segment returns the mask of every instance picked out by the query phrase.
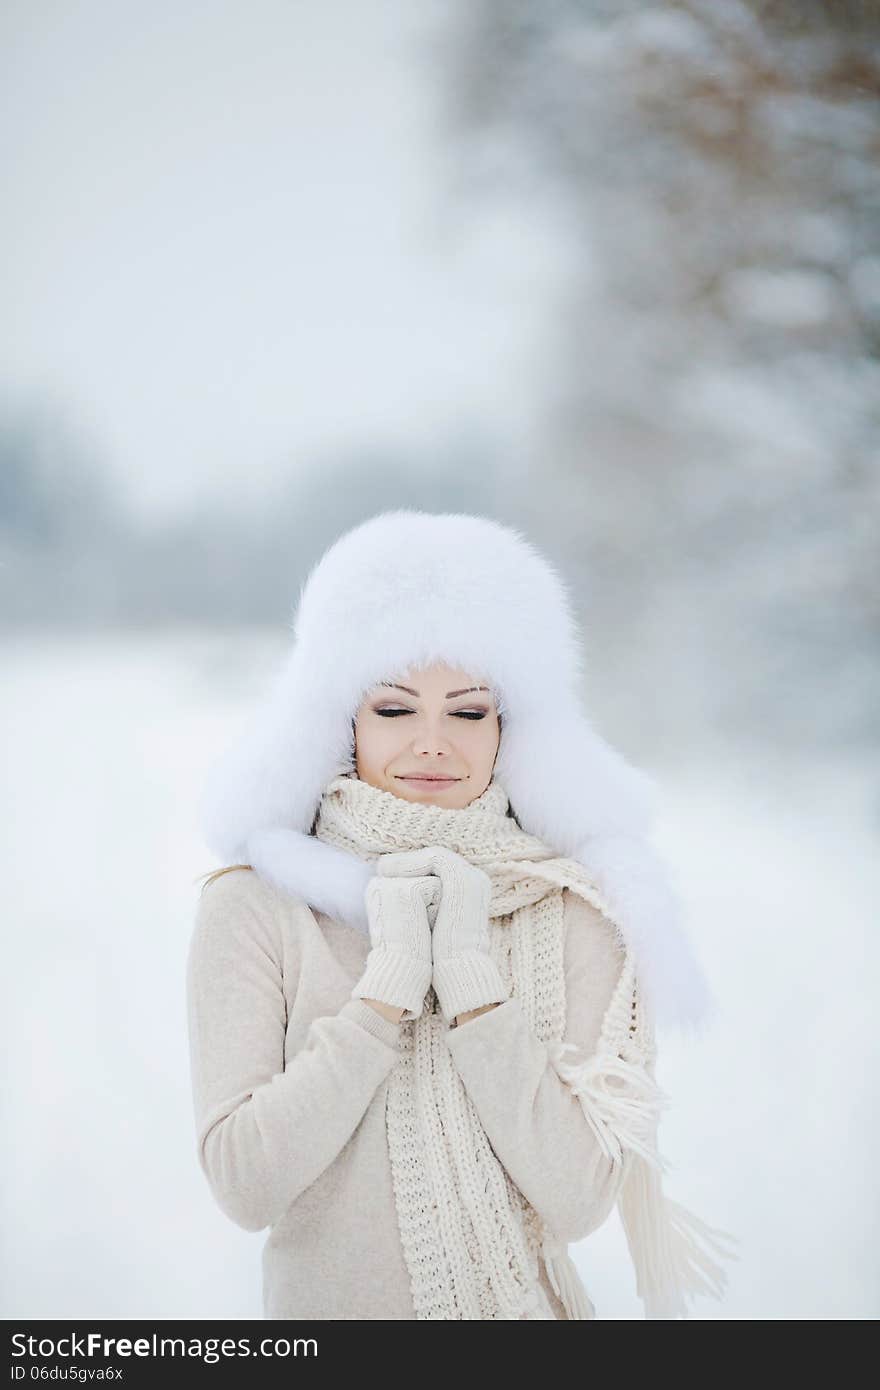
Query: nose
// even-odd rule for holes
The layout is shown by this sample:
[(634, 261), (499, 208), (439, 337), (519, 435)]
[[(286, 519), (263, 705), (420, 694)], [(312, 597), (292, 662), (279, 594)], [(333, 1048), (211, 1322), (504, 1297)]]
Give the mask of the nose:
[(419, 757), (447, 756), (452, 750), (449, 741), (437, 730), (428, 725), (418, 731), (413, 740), (412, 747), (414, 754)]
[(426, 738), (421, 738), (413, 742), (413, 751), (417, 757), (444, 757), (449, 755), (450, 751), (448, 743), (438, 738), (433, 740)]

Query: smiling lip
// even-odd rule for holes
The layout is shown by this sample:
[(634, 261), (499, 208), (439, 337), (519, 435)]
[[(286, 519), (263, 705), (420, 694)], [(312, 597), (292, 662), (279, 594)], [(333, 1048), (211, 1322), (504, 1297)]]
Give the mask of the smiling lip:
[(450, 777), (440, 776), (418, 775), (399, 775), (398, 780), (427, 785), (436, 785), (445, 786), (455, 782), (460, 779)]

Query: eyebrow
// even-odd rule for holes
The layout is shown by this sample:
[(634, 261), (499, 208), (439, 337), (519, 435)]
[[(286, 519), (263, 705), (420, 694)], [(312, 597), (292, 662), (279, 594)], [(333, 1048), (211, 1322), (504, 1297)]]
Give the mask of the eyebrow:
[[(480, 686), (476, 686), (447, 692), (445, 698), (449, 699), (460, 695), (474, 691), (488, 691), (490, 687)], [(419, 692), (409, 687), (389, 682), (381, 682), (380, 684), (387, 687), (400, 689), (419, 698)]]

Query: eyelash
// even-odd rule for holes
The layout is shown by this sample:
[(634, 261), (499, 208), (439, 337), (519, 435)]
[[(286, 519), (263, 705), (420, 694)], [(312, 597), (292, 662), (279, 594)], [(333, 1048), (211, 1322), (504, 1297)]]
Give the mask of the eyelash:
[[(397, 717), (413, 713), (413, 711), (400, 707), (383, 707), (375, 709), (375, 713), (383, 717)], [(487, 712), (483, 710), (478, 711), (456, 711), (452, 712), (452, 717), (459, 717), (474, 720), (480, 720), (486, 717)]]

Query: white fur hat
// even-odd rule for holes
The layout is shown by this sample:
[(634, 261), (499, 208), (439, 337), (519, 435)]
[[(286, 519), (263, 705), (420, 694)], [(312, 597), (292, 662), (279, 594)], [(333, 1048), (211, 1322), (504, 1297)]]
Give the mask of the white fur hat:
[(323, 790), (332, 777), (353, 768), (352, 720), (363, 699), (378, 682), (439, 661), (489, 679), (504, 723), (494, 771), (522, 828), (586, 866), (635, 956), (657, 1025), (703, 1026), (715, 1009), (715, 1000), (681, 923), (679, 899), (648, 839), (659, 803), (656, 783), (598, 736), (580, 706), (584, 656), (570, 597), (558, 573), (521, 533), (494, 520), (471, 515), (398, 509), (381, 513), (345, 533), (325, 552), (303, 583), (293, 623), (293, 644), (234, 746), (211, 768), (199, 805), (205, 843), (225, 863), (248, 863), (273, 886), (301, 897), (313, 907), (367, 931), (364, 891), (373, 866), (310, 835)]

